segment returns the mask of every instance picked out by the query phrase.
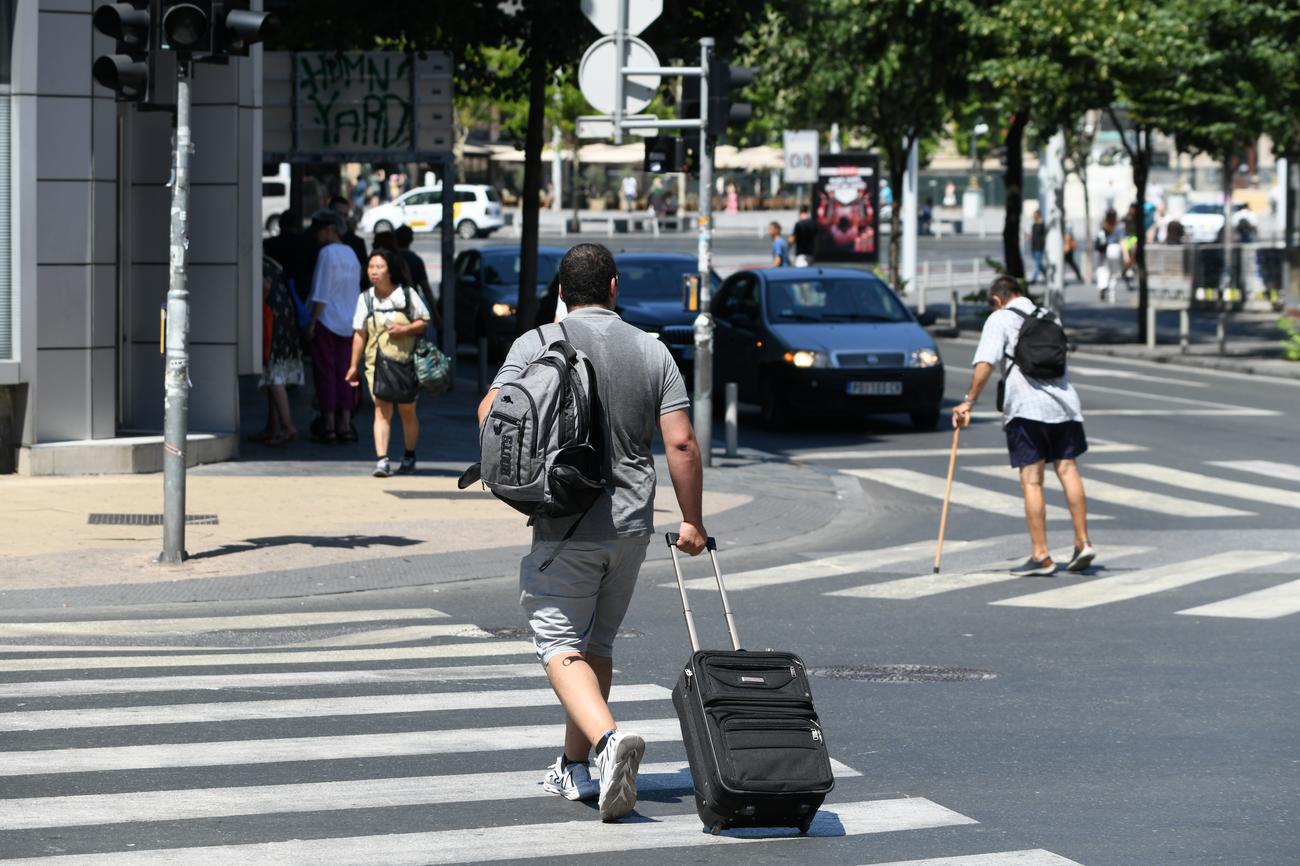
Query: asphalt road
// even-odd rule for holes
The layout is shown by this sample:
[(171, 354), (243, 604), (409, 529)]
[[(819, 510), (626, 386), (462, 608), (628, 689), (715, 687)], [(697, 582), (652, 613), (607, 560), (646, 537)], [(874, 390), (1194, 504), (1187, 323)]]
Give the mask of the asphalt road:
[[(668, 691), (688, 650), (676, 591), (665, 560), (648, 562), (618, 650), (615, 717), (650, 740), (637, 817), (616, 826), (600, 825), (590, 807), (543, 795), (538, 782), (556, 752), (556, 711), (518, 627), (517, 589), (508, 577), (303, 599), (1, 617), (0, 654), (0, 858), (49, 866), (160, 863), (416, 864), (471, 861), (765, 864), (891, 864), (895, 866), (1286, 866), (1300, 861), (1300, 636), (1300, 557), (1294, 553), (1300, 518), (1300, 389), (1296, 383), (1077, 355), (1072, 362), (1093, 448), (1083, 462), (1099, 559), (1089, 575), (1011, 580), (1002, 571), (1029, 550), (996, 419), (983, 414), (964, 436), (941, 575), (930, 574), (950, 432), (912, 433), (903, 417), (775, 433), (744, 425), (743, 444), (778, 458), (794, 458), (834, 477), (841, 511), (829, 524), (780, 549), (741, 549), (720, 538), (744, 645), (797, 650), (811, 668), (862, 675), (867, 681), (816, 677), (813, 688), (840, 779), (809, 839), (705, 835), (696, 822)], [(725, 637), (706, 562), (689, 563), (701, 633), (715, 646)], [(950, 399), (965, 391), (970, 343), (943, 343)], [(1054, 551), (1069, 547), (1068, 521), (1053, 511), (1048, 524)], [(131, 615), (143, 623), (84, 624)]]

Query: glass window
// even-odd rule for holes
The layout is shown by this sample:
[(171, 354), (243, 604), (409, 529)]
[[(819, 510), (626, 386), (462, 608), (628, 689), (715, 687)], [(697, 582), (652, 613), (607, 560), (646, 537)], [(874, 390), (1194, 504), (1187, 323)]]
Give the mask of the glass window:
[[(518, 284), (521, 262), (518, 252), (491, 252), (482, 254), (484, 283), (505, 284)], [(539, 252), (537, 264), (537, 283), (549, 283), (555, 276), (561, 256)]]
[(769, 319), (774, 322), (805, 321), (813, 322), (830, 321), (867, 321), (896, 322), (907, 321), (910, 317), (891, 289), (881, 281), (873, 278), (829, 278), (800, 280), (778, 280), (770, 283), (767, 292)]
[(436, 203), (435, 194), (431, 192), (417, 192), (409, 195), (402, 199), (400, 203), (404, 206), (414, 206), (427, 205)]
[(484, 191), (489, 202), (498, 203), (500, 199), (495, 189), (491, 187), (487, 187)]
[(472, 203), (477, 201), (475, 193), (471, 190), (455, 190), (455, 201), (458, 203)]
[[(647, 300), (680, 301), (683, 295), (683, 279), (685, 275), (695, 273), (694, 268), (684, 268), (676, 262), (636, 262), (618, 261), (620, 296), (630, 299)], [(720, 281), (715, 273), (712, 280), (712, 287), (716, 290)]]
[(282, 196), (286, 195), (286, 185), (282, 182), (262, 182), (262, 196)]
[(729, 285), (719, 300), (718, 315), (728, 318), (737, 315), (746, 315), (756, 320), (759, 313), (759, 286), (757, 277), (747, 274), (737, 276)]

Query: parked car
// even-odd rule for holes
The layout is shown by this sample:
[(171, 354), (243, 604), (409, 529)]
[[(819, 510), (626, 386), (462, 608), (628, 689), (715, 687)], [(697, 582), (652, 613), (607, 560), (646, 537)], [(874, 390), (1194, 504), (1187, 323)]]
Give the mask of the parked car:
[[(656, 333), (669, 350), (690, 387), (694, 354), (694, 322), (698, 314), (684, 309), (684, 277), (698, 274), (698, 257), (681, 253), (622, 252), (614, 256), (619, 272), (619, 290), (617, 300), (617, 310), (625, 321), (651, 333)], [(712, 276), (711, 291), (716, 292), (722, 282), (715, 272)]]
[[(402, 225), (409, 225), (414, 232), (432, 232), (440, 227), (443, 209), (441, 186), (415, 187), (390, 202), (375, 206), (365, 211), (360, 221), (359, 231), (366, 234), (393, 230)], [(454, 189), (455, 202), (453, 208), (456, 232), (462, 238), (486, 237), (506, 224), (499, 197), (495, 189), (484, 185), (458, 185)]]
[[(501, 358), (517, 335), (516, 306), (518, 302), (520, 265), (520, 250), (518, 246), (492, 245), (460, 252), (455, 259), (456, 289), (456, 330), (458, 342), (476, 342), (480, 336), (488, 338), (490, 357)], [(564, 249), (550, 246), (538, 246), (537, 291), (540, 297), (554, 280)]]
[(907, 413), (916, 429), (933, 429), (940, 419), (945, 373), (937, 346), (915, 317), (881, 279), (859, 270), (823, 268), (770, 268), (735, 273), (724, 282), (714, 298), (715, 334), (715, 390), (727, 382), (738, 382), (741, 401), (759, 403), (765, 423), (779, 425), (796, 417), (813, 418), (818, 412)]
[[(1193, 243), (1211, 243), (1222, 242), (1222, 232), (1224, 221), (1222, 204), (1210, 203), (1192, 204), (1179, 219), (1184, 231), (1185, 241)], [(1243, 203), (1235, 203), (1233, 207), (1233, 228), (1239, 235), (1244, 225), (1252, 236), (1257, 232), (1258, 222), (1256, 215)]]
[(264, 234), (276, 234), (279, 230), (278, 220), (281, 214), (289, 208), (290, 196), (290, 167), (288, 163), (278, 163), (276, 167), (276, 173), (271, 175), (263, 174), (261, 181), (261, 215)]

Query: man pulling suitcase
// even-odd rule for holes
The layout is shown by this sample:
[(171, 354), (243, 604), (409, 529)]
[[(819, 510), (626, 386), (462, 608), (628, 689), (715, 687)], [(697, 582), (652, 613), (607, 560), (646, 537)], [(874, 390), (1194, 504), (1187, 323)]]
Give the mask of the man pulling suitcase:
[[(675, 548), (693, 556), (704, 550), (707, 535), (702, 522), (702, 464), (688, 412), (689, 398), (675, 363), (661, 340), (622, 321), (614, 309), (618, 288), (617, 266), (603, 245), (586, 243), (571, 248), (559, 265), (560, 296), (570, 310), (562, 326), (546, 325), (518, 338), (478, 410), (480, 428), (486, 419), (509, 427), (523, 417), (517, 413), (493, 412), (494, 402), (506, 391), (527, 393), (519, 383), (527, 368), (563, 341), (591, 361), (601, 417), (592, 421), (603, 434), (606, 488), (579, 517), (537, 517), (531, 551), (520, 563), (521, 604), (528, 615), (536, 649), (567, 718), (564, 750), (544, 777), (543, 788), (571, 800), (597, 799), (600, 818), (610, 822), (631, 813), (636, 801), (636, 777), (646, 744), (635, 732), (619, 729), (607, 705), (613, 672), (612, 643), (629, 605), (653, 528), (656, 477), (651, 446), (656, 426), (663, 439), (670, 474), (683, 518)], [(591, 780), (588, 759), (593, 750), (600, 781)], [(521, 425), (518, 447), (535, 440), (523, 435)], [(518, 465), (519, 453), (511, 451), (513, 465)]]

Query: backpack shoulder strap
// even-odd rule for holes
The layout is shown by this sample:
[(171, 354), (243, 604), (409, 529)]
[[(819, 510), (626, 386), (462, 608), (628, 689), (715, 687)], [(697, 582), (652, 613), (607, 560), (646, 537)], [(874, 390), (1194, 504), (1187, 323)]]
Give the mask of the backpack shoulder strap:
[(362, 294), (364, 295), (367, 312), (367, 321), (373, 319), (375, 310), (374, 309), (374, 298), (373, 289), (368, 289)]

